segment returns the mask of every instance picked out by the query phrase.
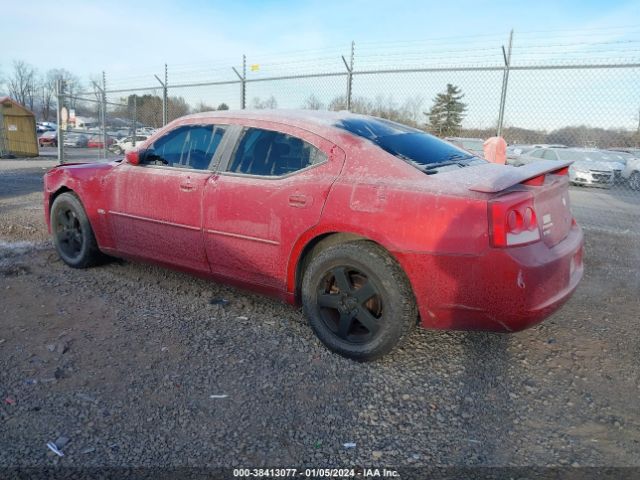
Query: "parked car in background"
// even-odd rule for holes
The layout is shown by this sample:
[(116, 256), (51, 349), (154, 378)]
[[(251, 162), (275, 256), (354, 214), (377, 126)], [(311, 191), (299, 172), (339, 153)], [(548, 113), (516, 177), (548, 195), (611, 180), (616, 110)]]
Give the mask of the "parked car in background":
[(40, 147), (50, 146), (57, 147), (58, 144), (57, 133), (56, 131), (47, 131), (38, 137), (38, 143)]
[(590, 186), (607, 188), (611, 188), (615, 183), (615, 173), (610, 164), (606, 162), (578, 160), (569, 166), (569, 175), (571, 183), (575, 185)]
[(640, 158), (640, 148), (630, 147), (617, 147), (608, 149), (610, 151), (618, 151), (628, 153), (635, 156), (636, 158)]
[[(88, 148), (103, 148), (104, 143), (104, 139), (102, 134), (94, 135), (89, 138), (87, 145)], [(115, 143), (115, 139), (107, 135), (106, 139), (107, 147)]]
[(84, 134), (78, 133), (68, 133), (64, 135), (64, 143), (63, 143), (65, 147), (72, 147), (76, 148), (83, 147), (87, 147), (89, 136)]
[(147, 135), (135, 135), (135, 145), (134, 147), (133, 136), (128, 136), (121, 139), (109, 147), (109, 150), (117, 154), (125, 153), (130, 150), (136, 146), (138, 146), (148, 139), (150, 137)]
[(615, 152), (608, 150), (598, 150), (601, 156), (601, 160), (609, 163), (613, 166), (615, 175), (615, 184), (624, 184), (627, 180), (623, 175), (627, 162), (635, 158), (632, 154), (624, 152)]
[(628, 161), (638, 157), (630, 153), (621, 151), (604, 150), (600, 150), (600, 153), (611, 161), (619, 163), (626, 165)]
[(260, 291), (301, 305), (312, 328), (328, 348), (353, 359), (368, 360), (380, 357), (406, 338), (418, 321), (425, 328), (514, 332), (534, 325), (559, 309), (575, 290), (583, 274), (583, 235), (569, 208), (567, 162), (541, 162), (521, 168), (492, 164), (418, 129), (377, 118), (343, 112), (256, 110), (199, 113), (178, 119), (117, 162), (56, 167), (46, 172), (44, 184), (44, 211), (58, 254), (68, 265), (81, 269), (98, 263), (103, 254), (154, 262)]
[(469, 152), (478, 157), (483, 158), (484, 154), (483, 148), (484, 140), (479, 138), (452, 137), (446, 137), (445, 140), (460, 148), (461, 148)]
[(526, 155), (522, 155), (516, 159), (517, 165), (525, 165), (545, 160), (560, 161), (569, 161), (576, 162), (569, 168), (569, 173), (570, 179), (573, 184), (589, 186), (599, 186), (607, 188), (612, 186), (615, 182), (616, 178), (620, 178), (624, 167), (621, 163), (612, 161), (599, 151), (594, 149), (584, 149), (561, 147), (553, 147), (549, 148), (540, 148), (529, 151)]
[(44, 133), (50, 131), (56, 131), (57, 129), (57, 124), (52, 122), (36, 122), (36, 132), (39, 134)]
[[(526, 145), (516, 144), (514, 145), (509, 145), (506, 151), (507, 159), (514, 159), (534, 149), (535, 147), (531, 145)], [(510, 163), (509, 161), (506, 163)]]
[(622, 172), (622, 179), (627, 182), (630, 188), (637, 191), (640, 190), (640, 149), (635, 157), (633, 154), (625, 152), (613, 152), (623, 154), (626, 160), (625, 166)]
[(139, 127), (136, 129), (138, 134), (142, 134), (150, 136), (151, 135), (157, 131), (157, 129), (151, 127), (143, 126), (141, 127)]

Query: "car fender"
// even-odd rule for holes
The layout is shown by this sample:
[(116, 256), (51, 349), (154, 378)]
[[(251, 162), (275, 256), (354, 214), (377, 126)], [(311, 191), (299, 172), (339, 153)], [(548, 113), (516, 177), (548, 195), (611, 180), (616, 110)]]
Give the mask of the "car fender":
[(79, 198), (84, 208), (97, 240), (99, 246), (108, 246), (112, 244), (106, 219), (104, 207), (106, 203), (104, 192), (109, 172), (118, 164), (112, 163), (79, 163), (77, 164), (66, 164), (55, 167), (47, 172), (44, 177), (44, 199), (45, 221), (50, 232), (51, 230), (50, 208), (56, 194), (62, 190), (71, 191)]

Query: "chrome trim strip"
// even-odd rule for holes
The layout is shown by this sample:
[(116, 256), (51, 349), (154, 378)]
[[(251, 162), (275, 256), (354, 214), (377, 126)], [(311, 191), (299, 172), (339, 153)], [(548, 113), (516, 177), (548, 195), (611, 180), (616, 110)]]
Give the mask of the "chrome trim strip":
[(121, 212), (110, 211), (107, 213), (119, 216), (139, 220), (147, 221), (147, 222), (177, 227), (195, 231), (201, 231), (200, 227), (193, 226), (175, 223), (162, 220), (155, 219), (133, 215)]
[(204, 231), (209, 234), (214, 234), (232, 237), (241, 239), (246, 240), (264, 243), (277, 246), (279, 242), (271, 240), (255, 237), (234, 233), (208, 229)]

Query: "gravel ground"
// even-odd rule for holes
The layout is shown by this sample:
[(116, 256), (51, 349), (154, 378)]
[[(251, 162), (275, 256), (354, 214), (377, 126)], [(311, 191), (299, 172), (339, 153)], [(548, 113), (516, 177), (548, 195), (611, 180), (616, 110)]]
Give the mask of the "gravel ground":
[[(329, 353), (313, 335), (300, 310), (263, 297), (153, 266), (117, 261), (89, 270), (72, 270), (59, 261), (48, 239), (41, 212), (41, 167), (26, 162), (22, 168), (0, 172), (0, 466), (347, 466), (520, 465), (640, 466), (640, 359), (639, 237), (586, 230), (586, 276), (573, 298), (561, 311), (534, 329), (511, 335), (416, 330), (405, 346), (379, 361), (363, 365)], [(59, 458), (45, 446), (55, 441), (65, 455)]]

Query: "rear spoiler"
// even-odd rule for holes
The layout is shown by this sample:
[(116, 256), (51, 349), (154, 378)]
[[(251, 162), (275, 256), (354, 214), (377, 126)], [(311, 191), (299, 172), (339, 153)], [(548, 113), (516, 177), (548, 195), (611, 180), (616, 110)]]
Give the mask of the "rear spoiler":
[(542, 185), (545, 175), (549, 173), (567, 174), (567, 170), (572, 161), (563, 161), (541, 160), (518, 167), (508, 165), (486, 164), (478, 167), (477, 174), (477, 182), (471, 182), (470, 190), (486, 193), (494, 193), (499, 192), (519, 183), (535, 184)]

